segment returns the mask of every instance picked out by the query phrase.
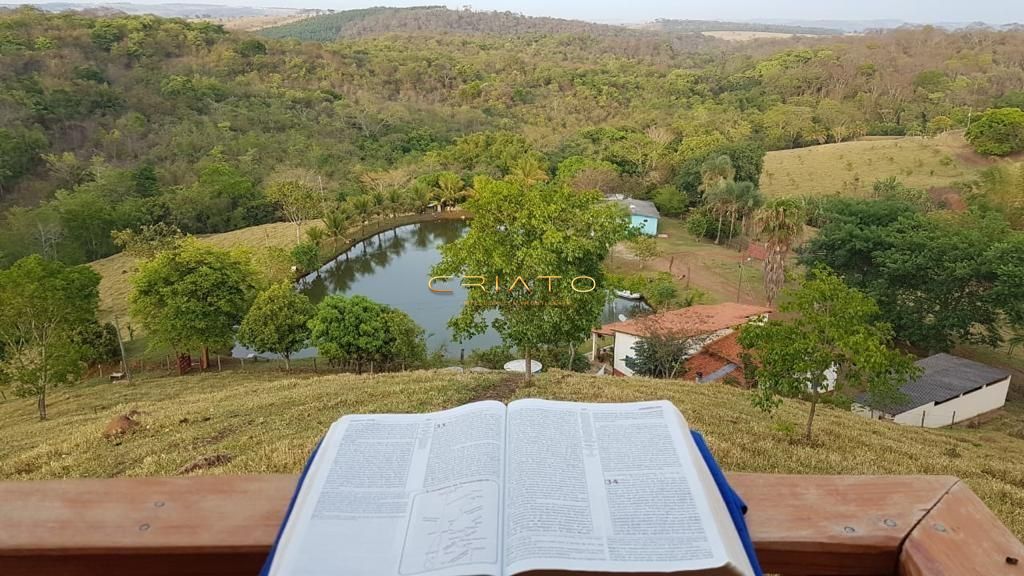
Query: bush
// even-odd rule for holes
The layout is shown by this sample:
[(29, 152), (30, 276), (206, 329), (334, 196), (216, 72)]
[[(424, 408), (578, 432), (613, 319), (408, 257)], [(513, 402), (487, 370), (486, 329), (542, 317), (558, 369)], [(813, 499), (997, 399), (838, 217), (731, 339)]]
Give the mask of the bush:
[(590, 366), (586, 356), (582, 353), (580, 349), (576, 349), (570, 364), (568, 347), (545, 347), (535, 351), (532, 355), (532, 359), (539, 361), (545, 369), (554, 368), (571, 371), (580, 372), (584, 372), (588, 371)]
[(713, 240), (717, 237), (722, 241), (728, 240), (735, 236), (739, 235), (741, 231), (739, 226), (735, 227), (731, 236), (728, 221), (724, 220), (719, 237), (719, 218), (707, 207), (701, 207), (690, 212), (686, 223), (688, 231), (695, 237)]
[(507, 345), (499, 345), (487, 349), (473, 350), (468, 357), (468, 363), (474, 366), (478, 366), (491, 369), (502, 369), (505, 363), (515, 359), (512, 349)]
[(665, 216), (677, 216), (683, 213), (687, 207), (688, 199), (681, 191), (671, 186), (663, 186), (654, 191), (653, 198), (653, 202), (661, 214)]
[(966, 138), (977, 152), (990, 155), (1007, 155), (1024, 149), (1024, 110), (1017, 108), (1001, 108), (988, 110), (975, 121), (966, 132)]
[(306, 273), (318, 270), (320, 266), (320, 254), (319, 247), (314, 243), (310, 241), (306, 241), (296, 245), (292, 250), (291, 254), (294, 265), (302, 272)]

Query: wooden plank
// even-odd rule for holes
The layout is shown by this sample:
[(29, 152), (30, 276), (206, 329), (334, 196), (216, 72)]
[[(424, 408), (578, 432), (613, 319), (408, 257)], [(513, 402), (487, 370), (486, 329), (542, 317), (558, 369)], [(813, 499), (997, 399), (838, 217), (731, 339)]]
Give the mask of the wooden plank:
[[(276, 534), (295, 484), (295, 476), (209, 476), (178, 478), (128, 478), (105, 480), (71, 480), (0, 483), (0, 575), (9, 576), (58, 574), (72, 576), (108, 575), (112, 566), (135, 576), (193, 575), (254, 575)], [(759, 556), (766, 571), (794, 575), (895, 574), (900, 544), (912, 528), (957, 480), (949, 477), (809, 476), (729, 474), (730, 481), (751, 507), (748, 519)]]
[(913, 527), (958, 480), (947, 476), (811, 476), (740, 474), (735, 473), (728, 476), (734, 488), (749, 505), (747, 520), (759, 559), (765, 571), (790, 575), (889, 575), (895, 572), (901, 543)]
[(946, 494), (909, 535), (902, 548), (899, 575), (904, 576), (960, 576), (967, 575), (1000, 576), (1024, 576), (1024, 546), (964, 483), (959, 483)]

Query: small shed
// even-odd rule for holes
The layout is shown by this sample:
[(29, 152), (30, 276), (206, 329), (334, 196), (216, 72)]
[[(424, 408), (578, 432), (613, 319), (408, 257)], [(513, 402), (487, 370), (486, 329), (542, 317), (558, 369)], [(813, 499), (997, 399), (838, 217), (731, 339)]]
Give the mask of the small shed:
[(655, 236), (658, 234), (658, 222), (660, 217), (660, 213), (654, 204), (649, 201), (627, 198), (623, 199), (613, 199), (613, 201), (623, 206), (629, 211), (631, 219), (631, 226), (638, 228), (644, 235)]
[(1007, 371), (953, 355), (941, 353), (915, 362), (922, 370), (921, 376), (901, 386), (902, 400), (889, 404), (873, 402), (865, 395), (857, 396), (854, 411), (872, 418), (891, 420), (899, 424), (935, 428), (951, 425), (1000, 408), (1005, 404), (1011, 376)]

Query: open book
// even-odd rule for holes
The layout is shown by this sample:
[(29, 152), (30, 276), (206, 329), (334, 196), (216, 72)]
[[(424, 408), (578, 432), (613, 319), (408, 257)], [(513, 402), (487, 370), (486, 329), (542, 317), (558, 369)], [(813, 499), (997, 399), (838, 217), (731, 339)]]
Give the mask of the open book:
[(276, 548), (269, 572), (270, 576), (502, 576), (543, 571), (749, 575), (754, 573), (727, 507), (681, 415), (671, 403), (663, 401), (622, 404), (590, 404), (527, 399), (508, 404), (488, 400), (430, 414), (345, 416), (333, 424), (308, 468)]

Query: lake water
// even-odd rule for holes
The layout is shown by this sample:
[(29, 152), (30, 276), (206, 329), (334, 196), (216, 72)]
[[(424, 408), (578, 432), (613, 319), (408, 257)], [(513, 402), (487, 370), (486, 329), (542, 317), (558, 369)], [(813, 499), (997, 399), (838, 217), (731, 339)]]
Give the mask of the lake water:
[[(438, 220), (407, 225), (382, 232), (354, 246), (350, 250), (299, 281), (296, 288), (317, 304), (330, 294), (363, 295), (377, 302), (395, 307), (407, 313), (426, 333), (428, 351), (432, 352), (443, 346), (449, 357), (458, 358), (462, 352), (491, 347), (501, 343), (500, 337), (493, 329), (461, 343), (455, 341), (447, 325), (448, 321), (462, 309), (467, 293), (458, 289), (446, 294), (432, 293), (427, 286), (431, 267), (441, 260), (440, 246), (458, 240), (468, 229), (468, 222), (457, 220)], [(637, 303), (621, 299), (611, 299), (606, 307), (602, 319), (603, 323), (619, 320), (619, 315), (631, 316)], [(294, 355), (298, 358), (312, 356), (314, 349)], [(248, 351), (236, 346), (235, 355), (246, 355)]]

